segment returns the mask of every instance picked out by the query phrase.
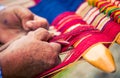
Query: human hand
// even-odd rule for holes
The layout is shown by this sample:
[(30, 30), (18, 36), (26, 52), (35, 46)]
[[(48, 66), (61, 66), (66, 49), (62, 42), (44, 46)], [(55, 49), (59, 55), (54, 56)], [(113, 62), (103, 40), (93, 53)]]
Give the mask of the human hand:
[(46, 28), (47, 30), (48, 26), (48, 23), (46, 19), (38, 16), (32, 13), (29, 9), (19, 6), (8, 6), (10, 7), (6, 7), (4, 10), (0, 11), (0, 41), (3, 43), (5, 43), (11, 40), (17, 36), (23, 34), (24, 34), (29, 31), (32, 30), (34, 30), (40, 27)]
[(39, 74), (40, 73), (49, 69), (59, 64), (60, 60), (58, 56), (59, 50), (60, 52), (61, 46), (59, 44), (55, 43), (50, 43), (46, 42), (51, 36), (48, 32), (48, 31), (42, 28), (40, 28), (34, 31), (30, 31), (26, 36), (21, 37), (21, 38), (16, 40), (8, 46), (5, 50), (0, 53), (0, 62), (2, 69), (3, 78), (32, 78)]

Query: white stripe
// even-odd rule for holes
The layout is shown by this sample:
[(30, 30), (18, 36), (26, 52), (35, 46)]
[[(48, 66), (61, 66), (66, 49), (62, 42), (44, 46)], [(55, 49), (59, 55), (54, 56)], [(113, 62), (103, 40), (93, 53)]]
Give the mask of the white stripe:
[(101, 20), (97, 28), (97, 29), (102, 30), (102, 29), (105, 25), (110, 19), (109, 17), (105, 17), (105, 18)]
[(105, 17), (106, 16), (102, 13), (100, 13), (94, 20), (92, 23), (93, 26), (97, 27), (97, 26), (101, 19)]
[(82, 24), (77, 23), (79, 24), (76, 24), (68, 28), (65, 32), (65, 33), (68, 32), (69, 32), (81, 25)]
[(86, 6), (87, 8), (88, 4), (89, 3), (85, 2), (81, 4), (78, 8), (76, 12), (78, 14), (84, 10)]
[(92, 14), (91, 15), (87, 20), (86, 20), (89, 25), (92, 21), (93, 20), (96, 18), (94, 17), (100, 13), (99, 10), (98, 11), (96, 7), (95, 9), (97, 10)]
[(87, 21), (87, 20), (90, 16), (96, 9), (97, 8), (93, 8), (89, 11), (88, 12), (86, 16), (85, 16), (84, 20)]

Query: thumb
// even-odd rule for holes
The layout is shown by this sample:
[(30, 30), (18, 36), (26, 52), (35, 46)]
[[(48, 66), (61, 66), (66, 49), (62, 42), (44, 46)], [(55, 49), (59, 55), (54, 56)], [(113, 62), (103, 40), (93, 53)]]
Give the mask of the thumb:
[(53, 42), (52, 42), (49, 44), (53, 47), (54, 51), (58, 52), (58, 54), (61, 50), (61, 45), (57, 43)]
[(50, 44), (55, 52), (57, 53), (58, 57), (57, 56), (55, 65), (57, 65), (61, 63), (61, 58), (60, 60), (59, 54), (61, 50), (61, 45), (57, 43), (53, 42), (50, 43)]

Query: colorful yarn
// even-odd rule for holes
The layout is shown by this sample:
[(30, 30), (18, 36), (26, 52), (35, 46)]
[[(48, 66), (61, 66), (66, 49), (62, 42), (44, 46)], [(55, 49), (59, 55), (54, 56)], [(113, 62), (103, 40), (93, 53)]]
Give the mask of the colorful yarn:
[[(57, 29), (58, 27), (58, 32), (59, 30), (62, 34), (59, 36), (57, 36), (50, 40), (52, 42), (59, 42), (60, 40), (69, 42), (69, 44), (67, 45), (62, 45), (62, 50), (63, 52), (67, 50), (69, 47), (74, 45), (74, 49), (70, 51), (70, 54), (57, 66), (39, 75), (38, 78), (42, 76), (44, 76), (51, 73), (51, 74), (57, 72), (57, 71), (62, 69), (71, 63), (75, 62), (76, 61), (81, 58), (82, 54), (89, 48), (93, 45), (100, 42), (104, 44), (104, 43), (108, 42), (106, 43), (111, 43), (111, 40), (105, 35), (98, 30), (93, 27), (94, 26), (89, 25), (84, 21), (83, 21), (81, 17), (75, 14), (75, 13), (66, 12), (62, 14), (59, 15), (61, 16), (56, 17), (56, 18), (53, 23), (54, 26), (55, 24)], [(69, 19), (71, 20), (68, 20)]]
[[(120, 20), (119, 15), (120, 17), (120, 13), (116, 12), (118, 13), (115, 13), (117, 9), (118, 11), (120, 8), (118, 5), (120, 2), (120, 1), (118, 2), (119, 1), (113, 0), (115, 1), (109, 0), (100, 0), (96, 1), (97, 0), (93, 1), (95, 7), (99, 8), (100, 10), (100, 12), (102, 12), (111, 17), (118, 23), (120, 23), (119, 18)], [(89, 0), (88, 0), (88, 4), (89, 2)], [(118, 4), (115, 3), (117, 2)], [(111, 16), (111, 14), (112, 14), (112, 15)]]
[(106, 24), (103, 29), (102, 32), (106, 34), (108, 36), (110, 36), (108, 37), (112, 40), (116, 40), (115, 39), (119, 33), (120, 31), (120, 25), (114, 21), (111, 20), (107, 23)]
[[(98, 2), (101, 2), (102, 1), (103, 2), (104, 3), (104, 2), (109, 2), (117, 6), (120, 7), (120, 1), (119, 0), (86, 0), (88, 2), (89, 5), (96, 6), (96, 4), (98, 4)], [(103, 1), (105, 1), (103, 2)]]
[(120, 1), (118, 0), (106, 0), (118, 6), (119, 8), (120, 6)]
[(87, 0), (89, 5), (91, 5), (95, 6), (97, 2), (98, 1), (100, 0)]
[[(101, 14), (98, 8), (89, 6), (90, 5), (86, 3), (88, 2), (84, 2), (78, 9), (79, 10), (75, 12), (81, 16), (81, 12), (84, 12), (80, 9), (84, 9), (84, 11), (86, 11), (84, 15), (82, 13), (82, 18), (89, 24), (91, 24), (97, 28), (98, 29), (102, 31), (100, 32), (102, 32), (108, 36), (112, 41), (114, 41), (118, 35), (120, 31), (120, 24), (119, 24), (114, 21), (112, 20), (114, 19), (112, 19), (106, 15), (105, 16), (102, 12)], [(86, 8), (84, 7), (90, 7), (89, 10)], [(117, 15), (113, 14), (114, 12), (110, 15), (114, 15), (112, 16), (116, 15), (115, 16)], [(94, 10), (94, 12), (90, 12), (93, 10)], [(91, 19), (90, 23), (89, 20), (89, 19)], [(117, 18), (120, 16), (115, 17)], [(119, 14), (120, 13), (116, 14), (119, 15)], [(87, 18), (87, 19), (84, 18), (88, 17)], [(115, 13), (117, 13), (116, 11)]]
[(37, 5), (41, 0), (34, 0)]
[[(57, 66), (45, 72), (44, 72), (37, 76), (40, 77), (52, 74), (56, 72), (57, 72), (65, 67), (71, 63), (72, 63), (76, 61), (81, 58), (82, 55), (87, 49), (93, 47), (91, 46), (98, 43), (112, 43), (115, 38), (116, 35), (118, 34), (119, 30), (118, 26), (117, 26), (112, 29), (118, 28), (118, 30), (114, 30), (115, 33), (108, 31), (109, 29), (112, 30), (111, 28), (112, 26), (115, 22), (113, 22), (113, 24), (108, 23), (111, 19), (106, 17), (104, 14), (99, 13), (98, 9), (96, 8), (90, 7), (86, 5), (82, 8), (81, 12), (83, 15), (81, 16), (85, 16), (84, 20), (79, 16), (77, 15), (73, 12), (77, 7), (78, 6), (71, 8), (70, 6), (69, 8), (70, 3), (75, 2), (72, 0), (68, 0), (68, 3), (69, 1), (71, 2), (69, 3), (66, 4), (61, 2), (64, 0), (53, 0), (55, 1), (47, 0), (42, 0), (37, 6), (30, 8), (31, 10), (32, 11), (38, 15), (42, 16), (48, 19), (49, 22), (52, 23), (53, 27), (54, 25), (56, 29), (61, 32), (61, 35), (59, 36), (57, 36), (50, 40), (52, 42), (54, 42), (65, 41), (70, 43), (66, 45), (61, 44), (62, 46), (62, 51), (66, 51), (70, 46), (74, 46), (74, 47), (62, 62)], [(101, 4), (105, 2), (101, 2), (100, 5), (98, 2), (97, 6), (100, 8), (103, 8), (103, 5)], [(92, 26), (87, 24), (88, 23), (92, 24), (96, 24), (95, 25), (95, 27)], [(97, 0), (95, 0), (95, 2), (90, 4), (94, 4), (94, 7), (96, 2), (97, 4)], [(110, 9), (109, 9), (104, 13), (109, 13)], [(112, 33), (112, 36), (108, 37), (108, 35), (111, 35)], [(100, 18), (96, 17), (99, 15)], [(95, 23), (94, 18), (97, 22)], [(86, 24), (85, 20), (84, 22), (85, 19), (87, 22)], [(72, 4), (73, 6), (76, 4)], [(104, 8), (105, 9), (105, 11), (107, 7)], [(107, 48), (108, 46), (111, 44), (108, 44)], [(80, 6), (80, 3), (76, 3), (79, 4)], [(114, 7), (111, 5), (110, 5), (110, 6)], [(92, 14), (96, 13), (95, 14), (95, 15)], [(91, 12), (86, 12), (89, 11)], [(86, 9), (82, 9), (84, 8)], [(91, 17), (92, 15), (93, 17)], [(90, 19), (92, 18), (92, 20)], [(105, 26), (106, 25), (108, 26)], [(100, 30), (102, 31), (99, 31)]]

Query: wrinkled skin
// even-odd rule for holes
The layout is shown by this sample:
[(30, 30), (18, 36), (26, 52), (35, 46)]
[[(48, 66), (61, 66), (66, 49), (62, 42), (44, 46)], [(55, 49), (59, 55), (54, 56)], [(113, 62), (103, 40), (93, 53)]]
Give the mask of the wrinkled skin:
[(46, 28), (48, 28), (48, 24), (47, 20), (41, 17), (39, 17), (31, 12), (31, 11), (26, 8), (19, 6), (9, 6), (7, 9), (7, 7), (4, 9), (0, 11), (0, 42), (3, 43), (7, 43), (9, 41), (14, 39), (15, 38), (27, 33), (28, 31), (33, 30), (34, 30), (40, 27), (48, 29)]
[(34, 31), (29, 32), (27, 35), (20, 38), (11, 43), (5, 50), (0, 53), (0, 63), (2, 68), (3, 78), (33, 78), (40, 73), (41, 73), (51, 68), (52, 67), (57, 66), (55, 65), (59, 64), (60, 60), (58, 56), (58, 54), (60, 51), (61, 46), (59, 44), (55, 43), (50, 43), (46, 42), (50, 37), (50, 35), (47, 30), (43, 29), (44, 28), (40, 28)]
[[(48, 40), (51, 36), (46, 29), (48, 29), (48, 23), (46, 19), (37, 16), (32, 13), (28, 9), (18, 6), (11, 6), (1, 11), (0, 12), (0, 43), (1, 43), (5, 44), (3, 46), (2, 49), (0, 46), (0, 67), (2, 68), (2, 72), (3, 78), (33, 78), (40, 73), (41, 73), (59, 64), (60, 60), (58, 54), (61, 48), (61, 47), (59, 44), (55, 43), (49, 43), (47, 42)], [(7, 46), (3, 47), (6, 45), (7, 43)]]

